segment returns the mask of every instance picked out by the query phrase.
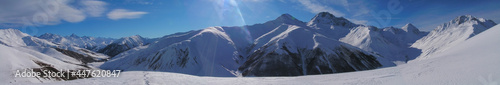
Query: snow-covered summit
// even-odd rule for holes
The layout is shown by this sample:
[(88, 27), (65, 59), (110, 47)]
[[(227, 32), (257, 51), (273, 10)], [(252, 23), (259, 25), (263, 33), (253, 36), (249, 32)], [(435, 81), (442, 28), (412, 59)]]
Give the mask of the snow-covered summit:
[(483, 31), (487, 29), (481, 29), (484, 28), (489, 28), (497, 24), (491, 20), (488, 20), (483, 18), (479, 18), (469, 15), (462, 15), (464, 16), (459, 16), (452, 20), (447, 23), (445, 23), (437, 27), (437, 28), (434, 30), (438, 32), (443, 31), (447, 29), (459, 29), (464, 27), (459, 27), (459, 25), (474, 25), (475, 29), (478, 29), (473, 33), (478, 33)]
[(142, 45), (143, 41), (144, 38), (138, 35), (135, 35), (133, 36), (120, 38), (120, 39), (114, 41), (113, 43), (127, 44), (132, 45)]
[(307, 23), (307, 26), (314, 29), (319, 33), (324, 35), (330, 38), (337, 39), (339, 39), (346, 36), (351, 30), (351, 29), (355, 28), (360, 25), (355, 24), (346, 19), (342, 17), (335, 17), (334, 15), (327, 12), (321, 12), (319, 13)]
[(458, 17), (451, 21), (449, 22), (451, 23), (456, 24), (460, 24), (471, 21), (485, 22), (490, 23), (494, 22), (492, 20), (488, 20), (483, 18), (478, 18), (471, 15), (461, 15), (463, 16), (458, 16)]
[(348, 27), (348, 28), (356, 26), (357, 25), (353, 23), (346, 19), (342, 17), (335, 17), (334, 15), (327, 12), (321, 12), (319, 13), (307, 23), (308, 26), (317, 27), (323, 27), (318, 25), (322, 25), (329, 26), (331, 25), (338, 26)]
[(297, 19), (289, 14), (283, 14), (274, 20), (272, 20), (265, 23), (283, 24), (288, 24), (297, 25), (305, 23)]
[(417, 34), (421, 31), (413, 25), (414, 24), (409, 23), (407, 24), (400, 29), (404, 30), (405, 32), (409, 32)]
[(22, 32), (17, 29), (0, 29), (0, 44), (3, 44), (9, 46), (25, 46), (27, 45), (23, 42), (23, 38), (30, 35), (27, 34)]
[(40, 38), (45, 39), (51, 41), (55, 40), (53, 39), (58, 39), (64, 37), (56, 34), (49, 33), (45, 33), (37, 37)]

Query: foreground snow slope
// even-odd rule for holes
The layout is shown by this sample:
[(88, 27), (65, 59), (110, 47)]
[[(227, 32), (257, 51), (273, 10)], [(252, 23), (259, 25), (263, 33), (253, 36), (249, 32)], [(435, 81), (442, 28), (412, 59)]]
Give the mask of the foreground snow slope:
[(321, 75), (317, 75), (294, 77), (246, 77), (242, 78), (206, 77), (201, 77), (175, 73), (161, 72), (152, 72), (138, 71), (126, 72), (117, 78), (94, 78), (63, 82), (47, 83), (51, 85), (56, 84), (64, 85), (69, 84), (100, 84), (104, 85), (111, 84), (129, 84), (136, 85), (159, 84), (324, 84), (335, 85), (340, 84), (385, 85), (452, 85), (496, 85), (500, 83), (500, 54), (498, 51), (500, 50), (500, 38), (498, 38), (500, 31), (500, 26), (497, 25), (467, 40), (448, 50), (438, 54), (430, 55), (433, 57), (423, 60), (417, 60), (411, 61), (407, 64), (401, 65), (394, 67), (385, 68), (366, 71)]
[[(57, 69), (85, 69), (87, 68), (79, 65), (78, 66), (79, 61), (72, 58), (64, 55), (58, 52), (53, 49), (45, 47), (31, 47), (27, 48), (17, 47), (9, 47), (4, 45), (0, 45), (0, 83), (9, 83), (13, 82), (18, 83), (26, 82), (30, 83), (37, 82), (50, 82), (55, 80), (46, 79), (32, 78), (27, 78), (15, 77), (14, 74), (17, 70), (23, 71), (23, 69), (30, 68), (40, 68), (45, 66), (38, 64), (41, 63), (50, 65), (53, 67)], [(39, 51), (41, 51), (46, 52), (44, 53), (37, 52)], [(37, 51), (32, 49), (37, 49)]]

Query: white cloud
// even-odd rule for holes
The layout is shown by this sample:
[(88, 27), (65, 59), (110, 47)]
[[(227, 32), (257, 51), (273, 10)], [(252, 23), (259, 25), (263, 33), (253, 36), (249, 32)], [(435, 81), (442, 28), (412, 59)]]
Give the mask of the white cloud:
[(55, 25), (65, 21), (74, 23), (83, 21), (88, 16), (97, 17), (101, 15), (105, 11), (105, 7), (106, 3), (101, 1), (93, 0), (84, 0), (80, 1), (66, 0), (46, 0), (42, 1), (38, 0), (35, 1), (31, 0), (0, 0), (0, 25), (11, 24), (16, 24), (21, 26), (26, 25), (30, 26), (37, 25)]
[(351, 21), (356, 24), (361, 24), (365, 25), (369, 22), (366, 20), (361, 20), (353, 19), (349, 19), (347, 20)]
[(329, 7), (318, 2), (314, 0), (298, 0), (301, 4), (305, 6), (311, 13), (327, 12), (329, 12), (336, 16), (344, 16), (345, 14), (333, 9), (334, 8)]
[(106, 3), (101, 1), (89, 0), (84, 0), (86, 1), (82, 1), (81, 4), (82, 5), (84, 6), (83, 10), (88, 14), (93, 17), (99, 17), (106, 11), (106, 7), (104, 7), (108, 4)]
[(107, 16), (108, 18), (113, 20), (126, 19), (132, 19), (139, 18), (143, 15), (148, 13), (147, 12), (135, 11), (131, 11), (124, 9), (114, 9), (114, 10), (108, 13)]

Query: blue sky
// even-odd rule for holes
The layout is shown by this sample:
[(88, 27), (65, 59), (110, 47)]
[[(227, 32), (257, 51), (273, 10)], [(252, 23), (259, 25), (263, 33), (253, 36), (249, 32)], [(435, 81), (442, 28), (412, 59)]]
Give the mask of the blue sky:
[(2, 0), (0, 3), (0, 29), (13, 28), (18, 29), (31, 35), (40, 35), (44, 33), (52, 33), (65, 36), (73, 34), (100, 37), (109, 37), (116, 38), (135, 35), (140, 35), (144, 37), (154, 38), (178, 32), (185, 32), (191, 30), (195, 30), (213, 26), (235, 26), (250, 25), (258, 23), (263, 23), (276, 18), (282, 14), (287, 13), (302, 21), (307, 22), (316, 14), (320, 12), (326, 11), (331, 13), (338, 17), (344, 17), (355, 23), (384, 27), (392, 26), (397, 27), (401, 27), (407, 23), (411, 23), (422, 30), (430, 31), (440, 24), (447, 22), (458, 16), (468, 14), (482, 18), (491, 19), (496, 22), (500, 22), (500, 9), (499, 0), (421, 0), (61, 0), (43, 1), (21, 0)]

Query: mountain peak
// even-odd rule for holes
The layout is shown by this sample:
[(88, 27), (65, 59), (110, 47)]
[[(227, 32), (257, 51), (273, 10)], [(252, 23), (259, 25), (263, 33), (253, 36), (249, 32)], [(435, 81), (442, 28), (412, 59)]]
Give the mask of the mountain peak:
[(407, 32), (419, 33), (419, 29), (414, 26), (413, 24), (409, 23), (407, 24), (406, 25), (402, 27), (402, 31), (403, 29), (406, 33)]
[(41, 35), (37, 38), (47, 39), (52, 38), (61, 37), (59, 35), (50, 33), (45, 33)]
[(136, 35), (128, 37), (131, 38), (135, 38), (138, 39), (143, 37), (139, 35)]
[(9, 29), (0, 29), (0, 31), (4, 31), (15, 32), (22, 32), (20, 30), (11, 28), (7, 28)]
[[(463, 16), (459, 16), (452, 20), (447, 23), (445, 23), (437, 27), (434, 31), (443, 31), (450, 28), (458, 28), (455, 26), (464, 25), (468, 25), (466, 26), (475, 25), (480, 25), (484, 27), (484, 28), (481, 29), (486, 29), (494, 26), (496, 23), (491, 20), (489, 20), (482, 18), (475, 17), (471, 15), (461, 15)], [(477, 32), (481, 32), (479, 31), (477, 31)], [(473, 27), (476, 28), (478, 27)], [(475, 32), (476, 34), (476, 30)]]
[(283, 14), (276, 19), (277, 20), (283, 21), (290, 20), (296, 20), (296, 18), (295, 18), (289, 14), (285, 13), (287, 14)]
[(320, 25), (327, 25), (323, 27), (330, 27), (331, 25), (338, 26), (351, 27), (355, 27), (353, 26), (357, 24), (355, 24), (346, 19), (342, 17), (336, 17), (332, 14), (327, 12), (321, 12), (319, 13), (306, 24), (309, 26), (322, 27), (324, 26), (317, 26)]
[(266, 23), (279, 24), (277, 25), (286, 24), (298, 25), (302, 25), (305, 23), (297, 19), (289, 14), (283, 14), (274, 20), (266, 22)]
[(69, 37), (75, 38), (79, 38), (80, 37), (75, 34), (73, 32)]
[(0, 34), (13, 34), (23, 36), (30, 36), (28, 34), (24, 33), (17, 29), (9, 28), (7, 29), (0, 29)]
[(332, 14), (328, 12), (321, 12), (317, 14), (316, 17), (320, 17), (329, 18), (334, 18), (336, 17)]
[(457, 24), (461, 24), (468, 21), (477, 21), (479, 20), (475, 17), (471, 15), (461, 15), (463, 16), (459, 16), (450, 22)]

